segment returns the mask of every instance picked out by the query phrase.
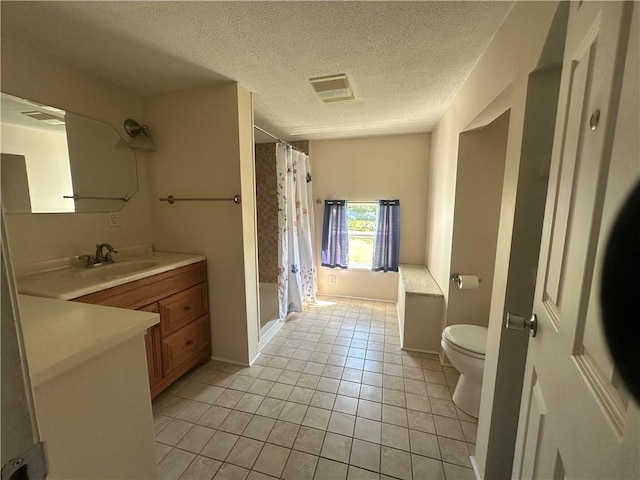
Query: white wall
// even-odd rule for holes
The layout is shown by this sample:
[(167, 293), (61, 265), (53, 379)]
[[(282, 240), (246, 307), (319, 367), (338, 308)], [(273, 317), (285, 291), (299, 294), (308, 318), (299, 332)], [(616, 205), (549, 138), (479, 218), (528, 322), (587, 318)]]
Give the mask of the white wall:
[[(214, 357), (246, 364), (256, 355), (258, 342), (257, 274), (255, 236), (255, 211), (252, 174), (253, 164), (252, 114), (250, 94), (233, 82), (222, 85), (161, 94), (145, 98), (143, 103), (144, 121), (153, 127), (157, 150), (149, 155), (148, 167), (154, 250), (203, 253), (207, 258), (208, 268), (212, 353)], [(178, 197), (230, 197), (241, 192), (244, 196), (241, 206), (230, 202), (176, 202), (174, 206), (156, 199), (170, 195)], [(248, 310), (247, 299), (251, 301)]]
[(483, 128), (461, 134), (459, 138), (459, 149), (451, 264), (450, 269), (452, 273), (477, 275), (482, 281), (476, 290), (468, 290), (450, 289), (446, 325), (471, 324), (487, 327), (489, 322), (489, 313), (493, 280), (501, 197), (509, 119), (509, 114), (505, 113)]
[[(7, 214), (6, 218), (9, 240), (14, 263), (33, 262), (94, 252), (96, 243), (107, 242), (118, 248), (151, 243), (151, 230), (146, 187), (145, 157), (137, 153), (139, 191), (120, 211), (121, 228), (108, 228), (108, 213), (38, 214)], [(59, 60), (35, 50), (15, 43), (10, 39), (3, 38), (1, 46), (1, 87), (3, 92), (53, 106), (111, 124), (125, 138), (121, 123), (127, 118), (140, 118), (140, 103), (137, 97), (65, 64)]]
[[(400, 263), (424, 264), (424, 249), (426, 226), (427, 192), (430, 134), (419, 134), (333, 140), (309, 141), (314, 198), (322, 200), (320, 204), (315, 203), (316, 244), (319, 292), (323, 294), (341, 295), (395, 301), (397, 296), (397, 274), (393, 272), (383, 273), (360, 270), (345, 270), (320, 267), (320, 252), (325, 199), (343, 199), (355, 201), (374, 201), (378, 199), (400, 199), (401, 204)], [(328, 275), (336, 275), (335, 286), (328, 283)]]
[[(510, 105), (511, 109), (502, 197), (492, 298), (489, 321), (489, 335), (483, 383), (486, 389), (492, 389), (495, 377), (506, 286), (523, 130), (528, 75), (537, 66), (558, 2), (516, 2), (511, 12), (433, 132), (429, 184), (429, 211), (426, 249), (427, 265), (448, 300), (450, 267), (454, 221), (455, 192), (459, 134), (496, 98), (508, 88), (512, 89)], [(492, 402), (482, 400), (475, 457), (481, 474), (484, 474), (487, 453), (486, 449)]]
[(1, 127), (1, 139), (2, 153), (24, 155), (27, 170), (28, 188), (32, 212), (71, 212), (75, 211), (73, 199), (65, 199), (62, 195), (73, 195), (73, 188), (65, 132), (56, 132), (3, 123)]
[(238, 86), (237, 91), (238, 109), (239, 156), (240, 160), (242, 205), (243, 246), (246, 299), (245, 306), (246, 310), (247, 328), (248, 362), (252, 363), (259, 354), (260, 307), (259, 303), (258, 252), (255, 163), (253, 104), (252, 94)]

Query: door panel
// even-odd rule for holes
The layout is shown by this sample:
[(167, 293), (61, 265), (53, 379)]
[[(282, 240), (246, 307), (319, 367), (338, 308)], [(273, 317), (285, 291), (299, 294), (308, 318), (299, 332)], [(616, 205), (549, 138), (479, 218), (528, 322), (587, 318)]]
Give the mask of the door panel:
[(638, 405), (629, 397), (621, 383), (606, 347), (600, 322), (599, 283), (601, 264), (608, 234), (618, 208), (640, 175), (638, 139), (639, 118), (638, 105), (638, 13), (633, 2), (571, 2), (557, 120), (534, 306), (539, 322), (538, 337), (530, 340), (513, 474), (513, 478), (640, 478), (640, 419)]
[(569, 228), (569, 219), (571, 215), (573, 202), (572, 195), (576, 173), (579, 168), (578, 145), (581, 131), (580, 127), (581, 123), (574, 120), (584, 117), (585, 100), (588, 88), (587, 80), (593, 68), (593, 47), (589, 49), (572, 62), (569, 87), (570, 95), (568, 106), (567, 115), (563, 122), (566, 126), (563, 145), (562, 162), (560, 166), (561, 172), (561, 178), (567, 181), (558, 183), (557, 201), (553, 221), (553, 236), (547, 271), (545, 294), (547, 301), (547, 306), (552, 314), (552, 318), (558, 323), (562, 288), (562, 283), (565, 271), (565, 258)]
[[(538, 445), (543, 431), (546, 408), (541, 388), (537, 381), (537, 376), (534, 370), (529, 385), (529, 397), (522, 400), (526, 403), (528, 402), (527, 416), (525, 422), (526, 431), (523, 434), (525, 445)], [(521, 464), (521, 469), (518, 476), (520, 478), (535, 478), (535, 471), (536, 451), (532, 449), (523, 452), (523, 458)]]

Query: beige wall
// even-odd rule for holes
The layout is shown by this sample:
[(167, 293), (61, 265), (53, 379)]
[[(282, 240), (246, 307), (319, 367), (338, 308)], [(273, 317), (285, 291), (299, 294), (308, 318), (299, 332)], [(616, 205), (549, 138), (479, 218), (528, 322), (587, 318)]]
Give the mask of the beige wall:
[(508, 111), (486, 127), (469, 132), (462, 133), (459, 138), (459, 146), (451, 266), (452, 273), (477, 275), (482, 281), (476, 290), (468, 290), (450, 289), (446, 324), (473, 324), (488, 327), (494, 269), (507, 138), (508, 134), (509, 116)]
[[(316, 237), (319, 293), (341, 295), (395, 301), (397, 296), (397, 273), (382, 273), (359, 270), (332, 269), (320, 267), (320, 252), (323, 216), (323, 203), (325, 199), (343, 199), (355, 201), (374, 201), (378, 199), (401, 199), (401, 226), (400, 263), (425, 264), (424, 249), (426, 226), (427, 193), (430, 134), (419, 134), (364, 138), (310, 141), (310, 153), (314, 198), (322, 200), (321, 204), (315, 204)], [(336, 275), (335, 286), (328, 283), (328, 275)]]
[[(253, 177), (253, 136), (245, 130), (252, 127), (250, 95), (233, 82), (220, 86), (187, 90), (147, 97), (143, 103), (144, 118), (153, 128), (157, 151), (150, 154), (148, 167), (154, 250), (201, 253), (207, 256), (211, 315), (212, 350), (213, 356), (241, 363), (249, 362), (258, 343), (251, 329), (258, 329), (257, 304), (248, 312), (246, 301), (257, 296), (256, 287), (249, 290), (246, 283), (253, 279), (245, 274), (245, 267), (257, 268), (250, 257), (255, 250), (255, 211)], [(231, 197), (235, 194), (243, 194), (241, 206), (230, 202), (177, 202), (173, 205), (155, 200), (170, 194), (179, 197)], [(248, 345), (255, 340), (255, 347)]]
[(433, 133), (430, 170), (429, 195), (429, 215), (426, 248), (427, 266), (449, 300), (449, 280), (454, 222), (454, 206), (459, 134), (502, 92), (511, 87), (509, 134), (504, 176), (492, 297), (489, 321), (489, 336), (484, 370), (483, 391), (476, 452), (476, 459), (480, 473), (484, 475), (492, 398), (485, 398), (485, 392), (493, 391), (497, 361), (508, 268), (524, 118), (528, 74), (536, 67), (557, 6), (557, 2), (518, 2), (471, 73)]
[[(38, 214), (6, 214), (6, 220), (13, 262), (21, 263), (73, 256), (93, 252), (96, 243), (107, 242), (118, 248), (151, 243), (151, 232), (146, 185), (145, 160), (143, 155), (136, 153), (138, 169), (139, 191), (120, 211), (120, 228), (108, 228), (108, 213)], [(139, 99), (125, 91), (103, 82), (38, 51), (17, 44), (3, 37), (1, 48), (1, 88), (3, 92), (57, 107), (111, 124), (125, 138), (121, 123), (127, 118), (140, 119), (140, 104)]]

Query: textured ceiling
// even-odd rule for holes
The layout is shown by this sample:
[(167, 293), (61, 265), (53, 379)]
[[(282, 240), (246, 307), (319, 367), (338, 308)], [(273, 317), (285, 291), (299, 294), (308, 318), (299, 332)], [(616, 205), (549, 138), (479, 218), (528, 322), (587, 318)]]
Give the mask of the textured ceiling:
[[(12, 37), (31, 47), (48, 52), (90, 73), (142, 95), (146, 95), (232, 80), (254, 93), (256, 124), (286, 140), (331, 138), (431, 131), (510, 10), (512, 2), (211, 2), (158, 1), (154, 2), (13, 2), (2, 0), (1, 5), (1, 37)], [(357, 100), (324, 105), (315, 95), (308, 78), (346, 72)]]

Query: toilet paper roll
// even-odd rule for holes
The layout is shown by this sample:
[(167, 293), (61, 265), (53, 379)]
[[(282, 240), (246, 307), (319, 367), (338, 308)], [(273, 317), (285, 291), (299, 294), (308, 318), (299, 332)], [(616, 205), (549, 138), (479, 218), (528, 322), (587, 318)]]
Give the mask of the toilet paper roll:
[(479, 285), (479, 278), (474, 275), (459, 275), (457, 280), (457, 284), (458, 288), (462, 290), (471, 289), (477, 289)]

